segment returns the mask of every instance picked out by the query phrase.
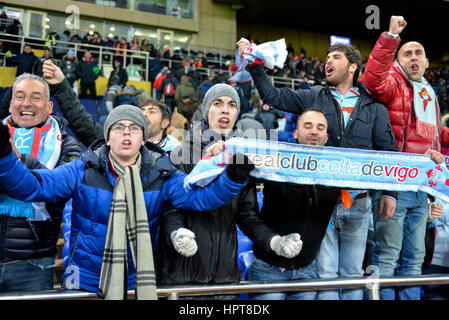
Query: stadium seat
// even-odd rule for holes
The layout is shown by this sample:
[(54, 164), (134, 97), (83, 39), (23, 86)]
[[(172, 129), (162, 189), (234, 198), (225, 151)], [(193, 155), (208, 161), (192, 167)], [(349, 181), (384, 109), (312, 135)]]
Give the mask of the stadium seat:
[(15, 67), (0, 67), (0, 76), (1, 74), (0, 81), (0, 87), (12, 87), (14, 83), (17, 71)]
[(80, 101), (81, 103), (92, 117), (93, 117), (94, 121), (99, 121), (99, 117), (98, 113), (97, 104), (96, 100), (91, 99), (87, 98), (81, 98)]

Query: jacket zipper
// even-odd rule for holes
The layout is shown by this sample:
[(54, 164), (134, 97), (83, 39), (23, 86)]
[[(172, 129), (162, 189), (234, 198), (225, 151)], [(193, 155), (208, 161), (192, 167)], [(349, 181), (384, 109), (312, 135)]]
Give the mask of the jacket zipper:
[(406, 125), (404, 125), (403, 133), (402, 144), (400, 150), (400, 152), (403, 152), (403, 150), (405, 142), (406, 129)]
[(70, 266), (72, 262), (73, 258), (77, 245), (80, 235), (78, 234), (74, 245), (73, 250), (71, 254), (70, 260), (68, 266)]

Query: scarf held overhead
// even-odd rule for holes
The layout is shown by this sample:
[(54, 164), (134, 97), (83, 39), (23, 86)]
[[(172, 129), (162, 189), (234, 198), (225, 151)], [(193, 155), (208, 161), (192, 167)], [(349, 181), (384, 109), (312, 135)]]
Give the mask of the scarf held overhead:
[[(13, 126), (11, 117), (6, 118), (4, 122), (9, 128), (12, 141), (21, 154), (28, 154), (38, 159), (40, 163), (51, 169), (55, 167), (61, 154), (62, 142), (61, 132), (57, 121), (53, 117), (48, 116), (46, 121), (41, 127), (25, 128), (17, 128)], [(13, 217), (21, 217), (36, 221), (43, 221), (49, 219), (50, 217), (45, 207), (45, 203), (39, 203), (35, 202), (31, 203), (14, 199), (4, 194), (0, 194), (0, 214), (4, 214)]]
[(154, 265), (152, 247), (147, 215), (140, 176), (141, 158), (140, 154), (134, 165), (124, 168), (110, 155), (112, 165), (118, 175), (114, 188), (109, 218), (99, 284), (98, 293), (102, 298), (110, 300), (126, 300), (128, 283), (127, 274), (127, 239), (130, 248), (135, 269), (135, 282), (136, 300), (157, 300), (156, 286)]
[(231, 159), (233, 154), (238, 152), (247, 155), (256, 168), (249, 174), (254, 177), (273, 181), (303, 184), (315, 184), (343, 188), (384, 190), (399, 191), (422, 191), (449, 203), (449, 172), (445, 165), (439, 165), (432, 161), (428, 155), (402, 153), (330, 147), (313, 146), (233, 137), (225, 142), (226, 150), (220, 154), (213, 157), (204, 156), (184, 182), (186, 190), (191, 189), (193, 185), (202, 186), (206, 185), (222, 172)]

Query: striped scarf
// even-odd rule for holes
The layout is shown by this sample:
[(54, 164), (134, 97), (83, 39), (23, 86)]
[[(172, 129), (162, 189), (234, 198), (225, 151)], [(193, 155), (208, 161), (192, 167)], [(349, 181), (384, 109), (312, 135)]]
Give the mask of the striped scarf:
[(136, 271), (135, 276), (135, 283), (136, 299), (145, 300), (157, 300), (155, 276), (152, 247), (145, 204), (140, 176), (141, 160), (141, 155), (138, 156), (136, 163), (132, 166), (124, 168), (110, 155), (111, 163), (118, 175), (114, 188), (109, 218), (98, 291), (99, 296), (105, 299), (112, 300), (126, 299), (127, 294), (127, 243), (128, 239), (134, 265)]

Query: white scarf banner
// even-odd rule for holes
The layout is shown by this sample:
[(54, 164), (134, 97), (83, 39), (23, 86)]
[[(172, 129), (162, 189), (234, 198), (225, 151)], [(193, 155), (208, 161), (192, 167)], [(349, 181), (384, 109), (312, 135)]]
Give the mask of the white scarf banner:
[(193, 185), (202, 186), (206, 185), (222, 172), (235, 153), (245, 154), (254, 164), (256, 168), (249, 174), (254, 177), (273, 181), (312, 185), (315, 184), (343, 188), (384, 190), (397, 191), (423, 191), (449, 204), (449, 172), (445, 165), (440, 165), (431, 160), (429, 155), (331, 147), (313, 146), (233, 137), (225, 142), (225, 150), (220, 154), (213, 157), (203, 157), (186, 179), (184, 185), (188, 191)]

